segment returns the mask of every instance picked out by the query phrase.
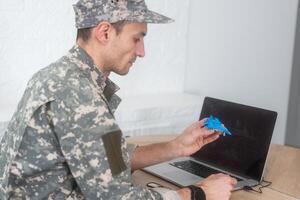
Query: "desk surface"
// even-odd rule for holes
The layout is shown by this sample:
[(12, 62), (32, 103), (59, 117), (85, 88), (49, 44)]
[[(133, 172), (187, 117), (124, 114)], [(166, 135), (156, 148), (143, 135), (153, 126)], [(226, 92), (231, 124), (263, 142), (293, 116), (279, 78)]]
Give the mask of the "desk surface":
[[(265, 172), (265, 179), (272, 182), (272, 185), (267, 188), (263, 188), (263, 194), (258, 194), (253, 192), (241, 191), (237, 191), (233, 192), (231, 199), (233, 200), (237, 200), (241, 199), (246, 200), (264, 200), (268, 199), (277, 200), (293, 200), (300, 199), (300, 149), (295, 148), (281, 145), (272, 144), (269, 155), (267, 160), (267, 164)], [(159, 178), (149, 174), (143, 171), (137, 170), (133, 175), (133, 179), (135, 184), (140, 185), (145, 185), (149, 182), (155, 182), (170, 188), (175, 189), (179, 188), (174, 185)], [(171, 135), (173, 136), (146, 136), (132, 137), (127, 139), (127, 142), (136, 144), (143, 145), (159, 142), (167, 141), (172, 139), (177, 136)]]

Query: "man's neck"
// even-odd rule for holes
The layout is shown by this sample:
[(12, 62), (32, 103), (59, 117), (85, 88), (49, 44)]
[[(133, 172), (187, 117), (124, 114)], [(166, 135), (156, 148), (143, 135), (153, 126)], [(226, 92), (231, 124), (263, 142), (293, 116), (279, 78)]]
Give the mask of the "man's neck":
[(104, 74), (105, 78), (109, 78), (107, 77), (111, 74), (109, 73), (111, 72), (104, 70), (104, 64), (97, 54), (94, 46), (90, 45), (88, 45), (88, 44), (81, 41), (76, 41), (77, 45), (81, 48), (91, 57), (93, 61), (100, 71)]

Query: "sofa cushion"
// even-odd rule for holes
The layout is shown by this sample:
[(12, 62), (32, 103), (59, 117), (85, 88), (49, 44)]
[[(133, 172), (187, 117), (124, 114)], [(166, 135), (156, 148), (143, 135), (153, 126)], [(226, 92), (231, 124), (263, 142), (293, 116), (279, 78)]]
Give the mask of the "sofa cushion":
[(125, 135), (143, 135), (166, 134), (180, 133), (184, 128), (194, 121), (198, 121), (203, 101), (203, 97), (185, 93), (173, 93), (169, 94), (142, 95), (140, 96), (125, 97), (121, 103), (115, 114), (116, 119), (124, 134)]

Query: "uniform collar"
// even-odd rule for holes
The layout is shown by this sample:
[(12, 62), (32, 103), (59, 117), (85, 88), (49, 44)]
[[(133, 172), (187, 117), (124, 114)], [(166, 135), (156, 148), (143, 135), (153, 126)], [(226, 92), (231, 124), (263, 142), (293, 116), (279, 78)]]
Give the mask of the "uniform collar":
[(72, 48), (69, 52), (68, 56), (70, 60), (78, 66), (83, 72), (93, 83), (99, 90), (99, 94), (103, 97), (109, 108), (112, 113), (113, 114), (117, 108), (121, 101), (121, 99), (115, 94), (119, 89), (119, 87), (108, 78), (106, 78), (104, 74), (100, 71), (99, 67), (95, 64), (91, 57), (80, 47), (76, 45), (72, 47)]
[(107, 100), (109, 100), (112, 95), (117, 92), (120, 88), (101, 72), (98, 66), (94, 63), (93, 59), (89, 56), (85, 50), (78, 45), (77, 44), (73, 46), (69, 52), (71, 54), (71, 58), (77, 60), (78, 65), (84, 72), (88, 74), (96, 85), (103, 91), (105, 91)]

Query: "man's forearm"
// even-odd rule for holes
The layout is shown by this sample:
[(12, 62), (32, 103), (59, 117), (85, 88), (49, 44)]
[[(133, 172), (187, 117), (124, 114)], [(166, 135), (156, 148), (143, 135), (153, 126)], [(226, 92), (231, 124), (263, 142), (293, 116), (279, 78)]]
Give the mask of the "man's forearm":
[(174, 139), (169, 142), (161, 143), (154, 144), (146, 146), (138, 147), (133, 153), (131, 160), (132, 171), (165, 161), (184, 156), (188, 156), (200, 150), (205, 144), (215, 141), (219, 137), (220, 133), (213, 130), (209, 130), (204, 127), (204, 119), (193, 123), (184, 130), (183, 133), (178, 136)]
[(179, 157), (181, 155), (180, 150), (181, 149), (176, 148), (176, 144), (172, 141), (168, 142), (153, 144), (150, 145), (137, 147), (133, 153), (131, 160), (131, 163), (132, 171), (146, 167), (152, 165), (166, 161)]

